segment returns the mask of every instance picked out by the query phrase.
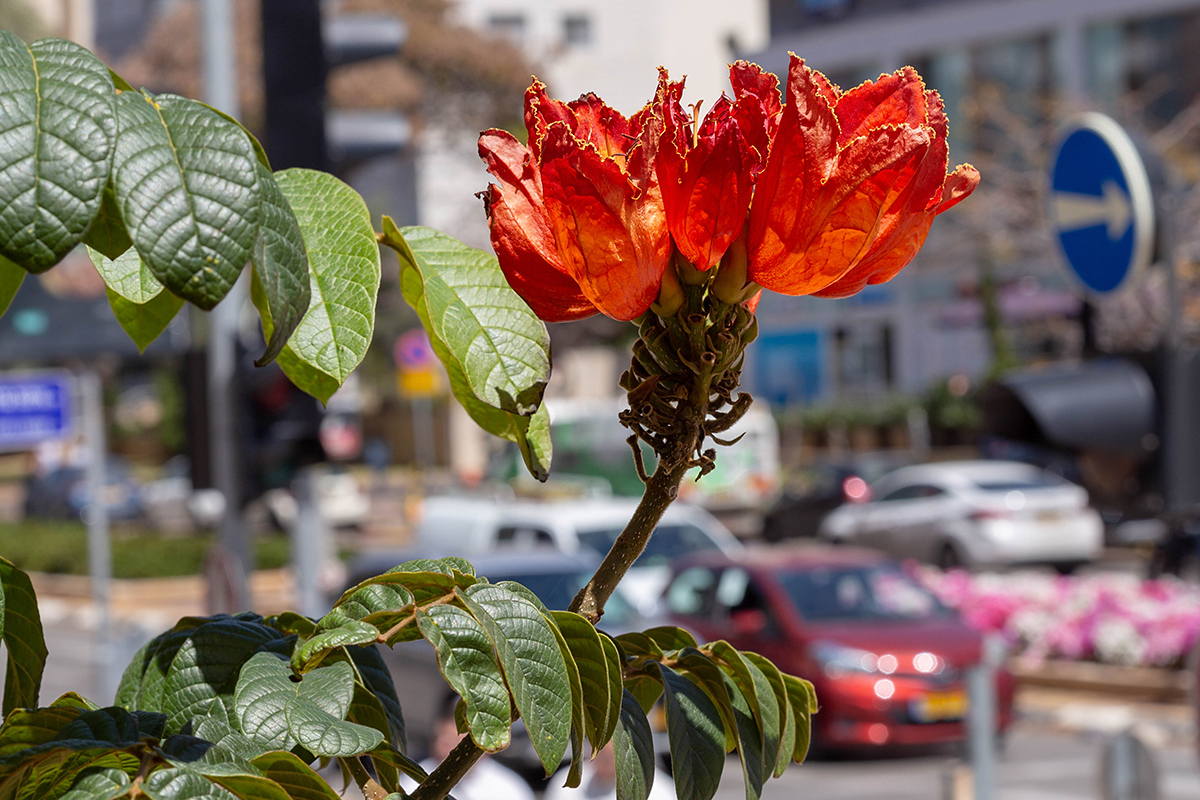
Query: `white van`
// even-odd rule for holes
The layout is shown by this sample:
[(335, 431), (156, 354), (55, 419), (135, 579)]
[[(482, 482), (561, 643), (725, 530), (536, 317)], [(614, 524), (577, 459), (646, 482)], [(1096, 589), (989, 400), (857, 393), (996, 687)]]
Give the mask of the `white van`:
[[(442, 556), (455, 555), (465, 557), (516, 551), (542, 549), (560, 552), (605, 555), (631, 516), (637, 504), (636, 499), (615, 497), (562, 501), (510, 500), (456, 496), (435, 496), (426, 499), (416, 534), (416, 547), (422, 552)], [(621, 583), (629, 598), (644, 615), (652, 615), (670, 575), (669, 563), (680, 556), (711, 550), (733, 553), (741, 550), (741, 543), (711, 515), (701, 508), (677, 502), (668, 508), (643, 554)]]

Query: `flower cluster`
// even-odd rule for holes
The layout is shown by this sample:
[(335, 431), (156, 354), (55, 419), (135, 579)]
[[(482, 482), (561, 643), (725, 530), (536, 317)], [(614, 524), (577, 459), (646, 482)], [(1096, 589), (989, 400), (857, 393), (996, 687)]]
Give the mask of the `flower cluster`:
[(980, 179), (977, 170), (964, 164), (948, 175), (947, 122), (938, 93), (927, 89), (915, 69), (906, 68), (844, 92), (793, 55), (783, 95), (776, 77), (745, 61), (730, 66), (732, 98), (723, 95), (703, 118), (682, 106), (683, 84), (661, 71), (656, 97), (629, 119), (590, 94), (570, 103), (553, 100), (536, 79), (525, 95), (526, 144), (503, 130), (483, 132), (478, 149), (495, 181), (484, 194), (494, 248), (510, 284), (544, 321), (567, 321), (601, 313), (623, 321), (639, 317), (656, 302), (672, 307), (673, 263), (683, 274), (719, 271), (715, 289), (726, 303), (750, 301), (761, 287), (787, 295), (845, 296), (894, 276), (921, 248), (935, 216), (970, 195)]
[(1033, 573), (972, 575), (959, 569), (945, 574), (931, 567), (913, 566), (916, 576), (948, 606), (958, 609), (967, 623), (980, 630), (1000, 633), (1021, 657), (1035, 663), (1047, 658), (1094, 661), (1131, 666), (1180, 666), (1200, 638), (1200, 588), (1172, 579), (1142, 580), (1132, 575), (1112, 574), (1064, 577)]

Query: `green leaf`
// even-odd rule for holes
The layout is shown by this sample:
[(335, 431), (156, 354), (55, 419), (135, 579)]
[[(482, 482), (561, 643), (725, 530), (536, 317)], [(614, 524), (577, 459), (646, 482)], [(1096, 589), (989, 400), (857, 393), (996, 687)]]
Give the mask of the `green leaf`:
[(252, 253), (253, 271), (252, 297), (260, 311), (267, 347), (263, 355), (255, 362), (257, 366), (264, 366), (278, 356), (306, 313), (311, 299), (308, 259), (302, 234), (296, 217), (269, 169), (260, 163), (258, 169), (263, 200), (260, 232)]
[(291, 800), (286, 791), (276, 783), (262, 776), (251, 774), (207, 775), (208, 780), (218, 785), (232, 793), (240, 800)]
[[(399, 253), (402, 292), (406, 301), (417, 313), (430, 338), (435, 353), (447, 371), (452, 392), (474, 421), (487, 432), (516, 443), (530, 472), (542, 482), (548, 477), (551, 455), (548, 414), (539, 405), (549, 372), (548, 339), (544, 325), (508, 286), (494, 258), (426, 228), (407, 228), (407, 239), (386, 215), (383, 219), (383, 241)], [(476, 311), (464, 310), (466, 296), (481, 304)], [(507, 323), (515, 326), (511, 332), (497, 330)], [(475, 289), (462, 284), (472, 280), (480, 282)]]
[(61, 800), (112, 800), (123, 795), (127, 792), (131, 782), (129, 776), (118, 770), (109, 768), (88, 774), (75, 782), (70, 791), (63, 795)]
[(563, 757), (569, 741), (571, 714), (571, 693), (564, 660), (549, 622), (532, 603), (504, 588), (488, 584), (477, 584), (457, 593), (460, 600), (482, 626), (490, 639), (516, 706), (525, 722), (533, 746), (548, 776), (557, 768)]
[(62, 749), (25, 759), (9, 774), (0, 779), (0, 797), (4, 800), (51, 800), (65, 794), (79, 777), (96, 771), (109, 768), (128, 773), (137, 770), (138, 758), (130, 754), (105, 747), (80, 751)]
[(659, 681), (647, 676), (636, 676), (628, 679), (624, 682), (625, 689), (631, 693), (638, 701), (644, 712), (648, 714), (662, 695), (663, 689)]
[[(406, 729), (401, 707), (390, 672), (377, 646), (348, 648), (347, 652), (357, 672), (358, 680), (379, 705), (386, 717), (387, 723), (386, 731), (390, 740), (402, 753), (407, 751)], [(356, 708), (359, 704), (357, 689), (347, 719), (362, 724), (367, 724), (363, 719), (357, 718)]]
[(73, 708), (85, 710), (96, 710), (100, 707), (75, 692), (66, 692), (50, 704), (50, 708)]
[(298, 387), (325, 402), (363, 358), (373, 335), (375, 308), (381, 277), (379, 252), (366, 203), (355, 191), (330, 174), (304, 169), (290, 169), (275, 173), (275, 180), (294, 213), (302, 235), (310, 271), (311, 299), (305, 314), (278, 358), (281, 368)]
[(689, 680), (663, 665), (659, 665), (664, 687), (664, 700), (674, 782), (679, 800), (711, 800), (717, 790), (725, 759), (724, 740), (724, 727), (717, 709), (707, 695)]
[(341, 800), (338, 794), (315, 772), (293, 754), (284, 752), (270, 752), (259, 756), (252, 760), (251, 764), (262, 772), (265, 776), (285, 789), (292, 800)]
[(101, 208), (102, 194), (109, 177), (117, 125), (114, 116), (115, 89), (106, 67), (82, 46), (60, 39), (42, 39), (29, 46), (8, 31), (0, 31), (0, 93), (6, 98), (0, 105), (0, 129), (3, 133), (0, 162), (0, 253), (29, 272), (40, 273), (57, 263), (79, 244)]
[(697, 642), (693, 635), (684, 629), (673, 626), (662, 626), (646, 630), (644, 634), (658, 645), (664, 651), (681, 650), (685, 648), (697, 648)]
[[(161, 710), (167, 714), (169, 731), (176, 732), (190, 719), (208, 714), (217, 701), (222, 701), (224, 709), (230, 707), (240, 670), (253, 655), (273, 645), (277, 646), (289, 640), (283, 634), (264, 625), (225, 617), (198, 627), (179, 647), (162, 682)], [(156, 706), (138, 703), (143, 708)]]
[(432, 329), (428, 333), (443, 343), (461, 366), (472, 393), (483, 402), (495, 408), (525, 416), (532, 415), (540, 405), (550, 373), (549, 334), (544, 324), (509, 286), (494, 255), (462, 243), (442, 233), (423, 227), (408, 227), (399, 232), (409, 247), (401, 270), (415, 270), (420, 274)]
[(747, 800), (757, 800), (761, 797), (762, 787), (765, 781), (762, 736), (756, 719), (746, 698), (732, 678), (722, 673), (724, 690), (733, 716), (738, 745), (739, 758), (741, 763)]
[(36, 597), (28, 575), (5, 559), (0, 558), (0, 591), (4, 599), (4, 613), (2, 639), (7, 648), (7, 664), (3, 700), (3, 712), (6, 717), (13, 709), (36, 707), (47, 654)]
[(188, 770), (177, 768), (167, 768), (153, 771), (141, 786), (144, 793), (151, 800), (237, 800), (236, 796), (202, 776)]
[(662, 660), (664, 656), (662, 648), (645, 633), (637, 632), (628, 632), (615, 637), (617, 644), (630, 656), (643, 656), (656, 661)]
[(132, 247), (132, 241), (122, 219), (110, 176), (102, 195), (102, 201), (98, 214), (83, 238), (83, 243), (111, 259), (116, 259)]
[[(726, 684), (731, 680), (711, 658), (696, 648), (689, 647), (680, 651), (676, 658), (676, 668), (703, 690), (713, 702), (721, 715), (725, 730), (725, 751), (730, 753), (738, 744), (738, 731), (734, 711), (726, 691)], [(758, 723), (754, 723), (756, 732)]]
[(271, 616), (264, 620), (264, 624), (288, 634), (295, 634), (302, 637), (313, 636), (317, 631), (317, 623), (306, 616), (290, 611), (286, 611), (280, 614)]
[(817, 711), (816, 695), (812, 685), (809, 681), (783, 673), (783, 678), (788, 695), (792, 711), (796, 718), (796, 734), (792, 757), (794, 762), (801, 763), (805, 760), (811, 741), (811, 715)]
[(759, 669), (766, 678), (773, 691), (782, 725), (776, 760), (773, 771), (775, 777), (781, 776), (792, 758), (797, 730), (797, 720), (791, 709), (791, 705), (781, 671), (771, 661), (756, 653), (746, 652), (745, 656), (749, 662)]
[(243, 130), (202, 105), (179, 96), (123, 92), (117, 99), (118, 131), (113, 163), (114, 187), (120, 212), (137, 252), (153, 274), (173, 293), (207, 310), (215, 306), (229, 291), (249, 259), (259, 229), (261, 196), (253, 147)]
[[(584, 751), (585, 729), (587, 722), (587, 709), (578, 665), (562, 632), (556, 624), (551, 624), (551, 629), (554, 633), (566, 666), (571, 693), (571, 721), (569, 742), (571, 750), (570, 762), (564, 788), (576, 788), (581, 784)], [(543, 617), (549, 612), (543, 611)], [(596, 749), (593, 744), (593, 756)]]
[(351, 756), (374, 749), (383, 739), (383, 733), (371, 728), (345, 721), (355, 689), (354, 671), (348, 663), (338, 662), (310, 671), (297, 680), (285, 663), (272, 654), (259, 653), (242, 666), (235, 693), (235, 711), (243, 731), (256, 740), (288, 750), (298, 743), (316, 756)]
[(653, 785), (655, 766), (652, 735), (649, 723), (643, 710), (632, 694), (623, 692), (618, 722), (613, 735), (613, 752), (615, 763), (617, 800), (647, 800)]
[(115, 259), (111, 259), (89, 246), (87, 250), (89, 257), (109, 290), (133, 304), (145, 304), (159, 295), (164, 289), (163, 284), (151, 273), (134, 250), (128, 250)]
[(465, 610), (450, 605), (439, 605), (416, 613), (417, 624), (423, 636), (434, 648), (439, 668), (447, 682), (464, 700), (466, 717), (472, 739), (484, 751), (495, 752), (509, 746), (511, 721), (508, 692), (493, 653), (493, 647), (483, 627)]
[(163, 291), (145, 304), (138, 304), (131, 302), (110, 289), (106, 288), (107, 298), (118, 322), (142, 353), (162, 333), (182, 308), (184, 301), (168, 291)]
[(615, 646), (608, 638), (602, 635), (582, 616), (570, 612), (556, 611), (551, 614), (566, 641), (579, 670), (586, 712), (586, 729), (588, 738), (594, 749), (600, 749), (608, 742), (616, 725), (623, 691), (620, 659)]
[(1, 255), (0, 256), (0, 315), (6, 312), (26, 276), (27, 272), (18, 265)]
[(83, 713), (83, 709), (68, 707), (52, 707), (37, 709), (17, 709), (9, 713), (0, 729), (0, 761), (19, 751), (38, 746), (56, 738), (61, 730)]
[(311, 669), (329, 652), (340, 647), (374, 643), (378, 635), (377, 629), (370, 624), (356, 620), (339, 620), (338, 626), (328, 630), (318, 629), (318, 633), (297, 646), (292, 656), (292, 664), (301, 672)]
[(758, 724), (762, 740), (763, 776), (773, 774), (779, 754), (783, 723), (773, 689), (763, 672), (742, 653), (723, 640), (709, 645), (713, 655), (729, 673), (745, 697)]

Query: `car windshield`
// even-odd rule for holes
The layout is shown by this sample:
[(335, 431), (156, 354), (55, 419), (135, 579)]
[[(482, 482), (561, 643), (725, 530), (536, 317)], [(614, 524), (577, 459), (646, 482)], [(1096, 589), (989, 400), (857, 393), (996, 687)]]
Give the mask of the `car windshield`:
[[(536, 572), (527, 574), (511, 574), (504, 576), (502, 580), (511, 580), (521, 584), (530, 589), (550, 610), (566, 610), (577, 593), (586, 583), (591, 574), (584, 572)], [(604, 607), (604, 624), (619, 627), (631, 623), (635, 613), (632, 607), (618, 591), (609, 598)]]
[[(718, 550), (717, 545), (709, 535), (699, 527), (689, 524), (668, 524), (659, 526), (650, 538), (645, 549), (634, 565), (639, 567), (652, 566), (662, 566), (682, 556), (703, 552)], [(580, 531), (579, 538), (582, 545), (603, 556), (608, 553), (620, 532), (620, 528)]]
[(931, 594), (893, 565), (877, 566), (835, 566), (788, 571), (780, 574), (780, 581), (795, 607), (804, 619), (811, 622), (861, 620), (927, 619), (953, 614)]

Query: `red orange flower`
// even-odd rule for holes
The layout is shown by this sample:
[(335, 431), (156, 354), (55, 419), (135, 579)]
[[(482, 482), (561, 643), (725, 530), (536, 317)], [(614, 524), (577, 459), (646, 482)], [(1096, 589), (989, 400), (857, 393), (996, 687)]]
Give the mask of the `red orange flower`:
[(947, 175), (947, 123), (939, 95), (927, 89), (914, 69), (907, 68), (843, 92), (793, 55), (783, 99), (775, 77), (744, 61), (730, 66), (733, 99), (723, 96), (702, 120), (688, 115), (681, 104), (683, 82), (671, 82), (663, 69), (655, 99), (629, 120), (591, 94), (569, 104), (550, 99), (537, 80), (526, 93), (527, 146), (502, 130), (483, 133), (478, 149), (498, 183), (486, 195), (493, 244), (509, 282), (543, 320), (558, 321), (582, 318), (598, 311), (624, 321), (641, 315), (654, 303), (674, 251), (700, 271), (725, 270), (722, 291), (736, 283), (752, 295), (756, 285), (784, 294), (848, 295), (894, 276), (922, 246), (934, 217), (968, 196), (980, 180), (977, 170), (966, 164)]
[(643, 114), (629, 120), (591, 94), (567, 104), (549, 98), (537, 80), (526, 93), (525, 117), (529, 145), (522, 145), (509, 133), (493, 129), (482, 134), (478, 150), (500, 183), (489, 186), (487, 201), (493, 245), (509, 282), (543, 320), (560, 321), (583, 318), (597, 312), (626, 321), (642, 315), (655, 300), (672, 250), (651, 156), (655, 141), (640, 138)]

